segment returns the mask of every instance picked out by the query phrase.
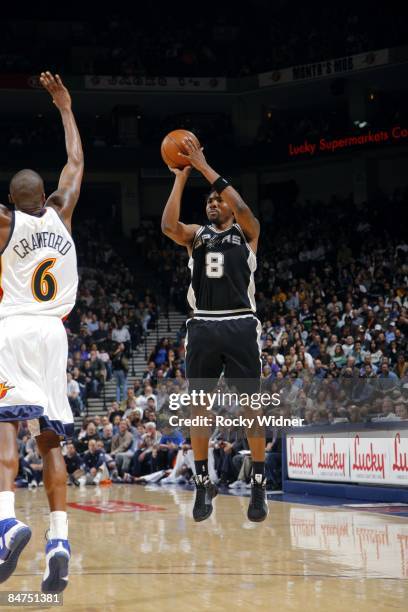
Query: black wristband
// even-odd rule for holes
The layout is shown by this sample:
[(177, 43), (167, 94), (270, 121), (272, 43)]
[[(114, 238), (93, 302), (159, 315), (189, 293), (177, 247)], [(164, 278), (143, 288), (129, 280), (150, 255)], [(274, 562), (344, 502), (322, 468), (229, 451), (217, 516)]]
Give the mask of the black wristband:
[(230, 185), (229, 181), (223, 177), (219, 176), (214, 182), (211, 186), (212, 190), (216, 191), (219, 195), (221, 194), (224, 189)]

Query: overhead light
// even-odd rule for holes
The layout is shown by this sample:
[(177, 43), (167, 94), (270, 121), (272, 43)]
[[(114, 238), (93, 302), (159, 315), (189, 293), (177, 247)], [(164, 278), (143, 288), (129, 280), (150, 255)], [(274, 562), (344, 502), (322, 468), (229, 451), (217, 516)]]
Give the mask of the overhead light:
[(357, 120), (353, 122), (354, 126), (360, 128), (364, 128), (368, 126), (369, 125), (367, 121), (363, 120), (364, 121), (358, 120)]

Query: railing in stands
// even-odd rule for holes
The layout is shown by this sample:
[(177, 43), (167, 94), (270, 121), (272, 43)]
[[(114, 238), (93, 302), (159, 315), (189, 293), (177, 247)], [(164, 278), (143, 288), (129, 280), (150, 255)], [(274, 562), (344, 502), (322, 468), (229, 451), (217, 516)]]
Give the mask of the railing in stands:
[(106, 397), (106, 380), (105, 383), (103, 386), (103, 408), (105, 412), (107, 408)]

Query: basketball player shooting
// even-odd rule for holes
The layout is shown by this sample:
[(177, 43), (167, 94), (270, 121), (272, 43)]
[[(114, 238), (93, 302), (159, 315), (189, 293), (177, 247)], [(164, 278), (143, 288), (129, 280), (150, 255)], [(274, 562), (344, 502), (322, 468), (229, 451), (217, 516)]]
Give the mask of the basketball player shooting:
[[(162, 216), (162, 231), (176, 243), (186, 247), (190, 257), (191, 283), (188, 293), (188, 300), (195, 316), (187, 321), (186, 354), (186, 372), (190, 391), (198, 386), (206, 392), (213, 390), (222, 371), (228, 381), (233, 380), (239, 392), (259, 391), (261, 368), (259, 340), (260, 322), (256, 317), (254, 273), (256, 269), (256, 253), (260, 230), (259, 222), (237, 191), (208, 164), (201, 148), (193, 138), (187, 137), (182, 140), (186, 154), (179, 153), (189, 164), (183, 170), (169, 168), (176, 175), (173, 187)], [(195, 460), (196, 474), (195, 479), (196, 493), (193, 515), (195, 521), (203, 521), (212, 514), (212, 499), (217, 495), (217, 488), (208, 476), (208, 456), (209, 430), (192, 428), (191, 439)], [(246, 430), (253, 463), (253, 474), (251, 480), (251, 495), (248, 511), (248, 519), (255, 522), (263, 521), (267, 515), (265, 467), (265, 433), (261, 427), (256, 430)], [(181, 198), (192, 166), (196, 168), (210, 183), (211, 191), (207, 199), (206, 212), (209, 223), (203, 226), (193, 224), (187, 225), (180, 221)]]
[(25, 169), (15, 174), (10, 183), (9, 202), (15, 206), (13, 211), (0, 204), (0, 526), (0, 582), (6, 581), (15, 569), (19, 556), (31, 537), (31, 528), (16, 519), (13, 488), (18, 469), (17, 431), (20, 421), (27, 420), (43, 459), (43, 478), (50, 510), (50, 525), (46, 547), (46, 567), (42, 583), (42, 592), (60, 592), (67, 586), (70, 552), (66, 506), (66, 469), (60, 446), (61, 439), (73, 432), (73, 418), (66, 392), (67, 337), (62, 320), (67, 316), (75, 304), (78, 280), (75, 246), (71, 234), (71, 218), (79, 196), (83, 173), (83, 153), (80, 137), (72, 110), (70, 94), (57, 74), (41, 73), (40, 82), (50, 94), (61, 115), (64, 130), (68, 160), (61, 173), (57, 190), (46, 199), (43, 180), (36, 171)]

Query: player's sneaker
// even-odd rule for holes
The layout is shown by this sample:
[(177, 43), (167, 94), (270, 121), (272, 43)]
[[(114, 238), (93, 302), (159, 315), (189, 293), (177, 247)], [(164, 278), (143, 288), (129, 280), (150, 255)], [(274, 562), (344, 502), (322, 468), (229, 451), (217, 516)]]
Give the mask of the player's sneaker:
[(196, 522), (202, 521), (208, 518), (211, 514), (213, 509), (212, 500), (216, 497), (218, 490), (217, 486), (213, 483), (211, 481), (208, 476), (196, 475), (193, 477), (196, 487), (196, 496), (193, 511), (193, 517)]
[(14, 518), (6, 519), (0, 521), (0, 583), (5, 582), (15, 570), (20, 554), (31, 538), (31, 530), (28, 526)]
[(74, 477), (75, 476), (71, 474), (68, 478), (69, 482), (70, 483), (78, 487), (80, 486), (80, 483), (78, 479)]
[(68, 540), (58, 539), (49, 539), (46, 545), (46, 568), (41, 586), (42, 593), (58, 593), (63, 591), (66, 587), (68, 583), (68, 568), (71, 552)]
[(263, 474), (256, 474), (254, 478), (251, 479), (251, 496), (247, 514), (248, 520), (255, 522), (260, 522), (266, 519), (269, 510), (266, 498), (266, 478), (261, 475)]

